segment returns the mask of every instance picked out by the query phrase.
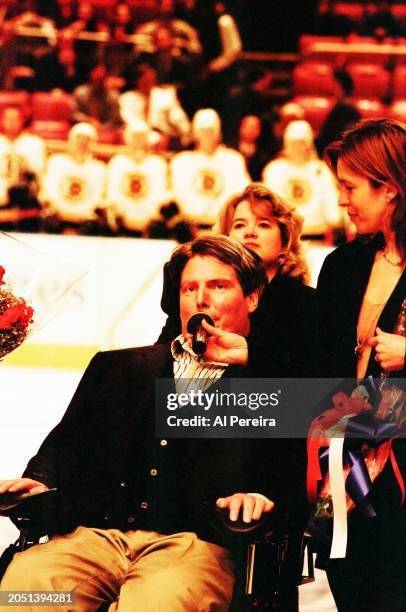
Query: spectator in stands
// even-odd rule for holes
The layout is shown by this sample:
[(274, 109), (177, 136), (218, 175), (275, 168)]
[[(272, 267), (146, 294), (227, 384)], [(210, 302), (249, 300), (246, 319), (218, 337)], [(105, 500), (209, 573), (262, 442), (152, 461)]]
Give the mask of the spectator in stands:
[(325, 120), (320, 133), (316, 141), (318, 151), (321, 156), (324, 149), (330, 142), (339, 138), (344, 130), (352, 124), (361, 119), (361, 115), (356, 107), (353, 103), (351, 98), (354, 88), (353, 81), (350, 74), (343, 68), (334, 70), (334, 76), (336, 87), (336, 103)]
[[(157, 79), (159, 84), (172, 83), (176, 85), (180, 101), (190, 117), (201, 105), (201, 94), (195, 92), (195, 83), (199, 81), (202, 65), (202, 48), (197, 31), (190, 23), (178, 18), (173, 18), (172, 9), (172, 3), (162, 2), (159, 18), (151, 20), (137, 28), (138, 39), (136, 48), (139, 55), (137, 59), (138, 63), (147, 62), (157, 70)], [(200, 103), (198, 107), (197, 99)]]
[(128, 70), (135, 55), (134, 44), (127, 41), (127, 37), (134, 34), (136, 22), (131, 8), (126, 2), (119, 2), (113, 7), (110, 25), (110, 41), (106, 49), (105, 61), (110, 75), (113, 74), (119, 76), (123, 76)]
[(174, 156), (170, 164), (171, 169), (172, 185), (175, 198), (183, 214), (188, 220), (201, 225), (213, 225), (220, 209), (227, 199), (237, 191), (243, 189), (250, 181), (243, 156), (238, 152), (222, 145), (221, 121), (219, 116), (214, 109), (200, 109), (194, 116), (192, 125), (193, 135), (196, 145), (195, 150), (181, 152)]
[(263, 169), (272, 156), (268, 147), (268, 137), (264, 133), (263, 121), (256, 115), (250, 114), (242, 118), (239, 128), (234, 148), (242, 154), (245, 160), (249, 175), (255, 181), (260, 181)]
[(272, 81), (272, 74), (270, 70), (262, 68), (257, 68), (246, 71), (241, 71), (240, 76), (240, 82), (230, 89), (230, 97), (226, 108), (222, 118), (224, 139), (226, 143), (235, 146), (235, 141), (242, 119), (248, 115), (256, 115), (261, 119), (262, 125), (262, 132), (267, 141), (267, 147), (272, 158), (281, 149), (273, 136), (275, 126), (279, 118), (279, 115), (274, 106), (274, 101), (271, 93)]
[(157, 216), (159, 208), (168, 198), (168, 171), (166, 159), (156, 154), (151, 153), (149, 140), (150, 130), (146, 121), (134, 120), (126, 126), (124, 133), (126, 152), (117, 154), (112, 157), (108, 165), (107, 199), (113, 208), (120, 232), (129, 235), (142, 235), (151, 219)]
[(303, 120), (289, 122), (284, 133), (284, 148), (280, 157), (270, 162), (265, 168), (263, 174), (263, 182), (300, 212), (304, 218), (303, 231), (307, 238), (331, 241), (333, 228), (341, 225), (341, 216), (337, 201), (337, 189), (332, 175), (323, 161), (318, 159), (313, 142), (313, 132), (309, 123)]
[(209, 94), (209, 105), (214, 107), (222, 116), (225, 114), (227, 107), (225, 100), (226, 94), (236, 79), (235, 64), (242, 50), (242, 42), (237, 24), (232, 15), (227, 9), (226, 3), (215, 0), (206, 4), (212, 4), (213, 17), (217, 27), (213, 41), (214, 45), (208, 50), (209, 55), (207, 59), (206, 69), (208, 78), (206, 86)]
[(173, 38), (172, 54), (176, 57), (187, 57), (200, 56), (202, 52), (202, 47), (200, 42), (198, 33), (192, 21), (184, 17), (179, 11), (175, 11), (172, 0), (161, 0), (158, 12), (155, 18), (143, 24), (137, 29), (137, 33), (143, 35), (144, 39), (140, 40), (139, 47), (140, 52), (154, 53), (154, 33), (157, 28), (164, 25), (170, 30)]
[(0, 19), (0, 89), (11, 89), (12, 85), (12, 79), (11, 68), (16, 64), (17, 48), (15, 42), (15, 34), (12, 22), (4, 20), (4, 14), (2, 19)]
[[(56, 31), (52, 20), (43, 17), (36, 11), (36, 2), (26, 2), (23, 6), (21, 11), (11, 20), (7, 22), (6, 30), (10, 36), (12, 30), (15, 35), (13, 42), (9, 47), (5, 49), (5, 54), (9, 59), (8, 64), (8, 74), (5, 80), (6, 87), (12, 89), (23, 89), (31, 91), (35, 89), (35, 73), (37, 66), (37, 59), (44, 54), (48, 53), (56, 41)], [(24, 43), (19, 40), (18, 36), (25, 27), (34, 28), (34, 30), (39, 36), (27, 36), (23, 37)]]
[(178, 99), (175, 87), (171, 85), (158, 85), (156, 69), (149, 65), (144, 63), (139, 65), (130, 77), (135, 88), (121, 94), (119, 101), (121, 118), (127, 125), (136, 119), (146, 121), (154, 132), (155, 142), (161, 150), (166, 148), (177, 149), (188, 145), (190, 141), (190, 122)]
[(206, 106), (215, 107), (223, 117), (225, 92), (229, 89), (236, 77), (235, 72), (235, 63), (242, 51), (242, 42), (236, 22), (230, 12), (226, 10), (225, 3), (217, 0), (189, 0), (182, 5), (178, 3), (174, 14), (187, 21), (197, 30), (200, 41), (202, 52), (201, 70), (195, 72), (194, 77), (193, 87), (188, 106), (194, 113), (199, 107)]
[(275, 152), (275, 157), (283, 148), (283, 137), (286, 127), (291, 121), (298, 120), (305, 120), (305, 112), (302, 106), (295, 102), (289, 101), (280, 106), (278, 113), (278, 118), (273, 127), (273, 133), (275, 140), (276, 151)]
[(72, 36), (74, 40), (74, 48), (78, 70), (80, 76), (81, 82), (86, 83), (89, 79), (93, 68), (97, 63), (98, 43), (93, 40), (83, 40), (76, 38), (78, 34), (82, 32), (87, 33), (94, 33), (108, 30), (108, 26), (103, 22), (98, 20), (97, 14), (94, 6), (91, 2), (83, 1), (79, 1), (77, 9), (77, 20), (72, 23), (65, 31), (65, 33)]
[(24, 117), (23, 112), (19, 107), (7, 106), (2, 111), (0, 118), (0, 176), (0, 218), (2, 230), (36, 231), (38, 229), (40, 208), (37, 198), (38, 185), (44, 167), (46, 154), (45, 145), (43, 138), (27, 133), (24, 128)]
[(220, 53), (209, 62), (208, 68), (210, 73), (215, 74), (223, 73), (227, 70), (231, 68), (238, 58), (242, 50), (242, 43), (236, 22), (233, 17), (227, 9), (226, 2), (215, 0), (213, 3), (220, 42)]
[(104, 64), (98, 64), (91, 70), (89, 83), (78, 86), (73, 92), (75, 107), (73, 113), (73, 118), (75, 122), (87, 122), (91, 124), (98, 130), (102, 128), (112, 129), (116, 129), (121, 123), (119, 111), (119, 95), (117, 91), (106, 87), (106, 80), (107, 72)]
[(68, 233), (95, 234), (99, 233), (104, 224), (96, 211), (104, 204), (105, 179), (106, 169), (104, 163), (94, 158), (92, 152), (92, 147), (97, 140), (97, 131), (92, 124), (81, 122), (72, 127), (69, 133), (69, 150), (65, 153), (57, 153), (50, 156), (48, 162), (43, 182), (43, 199), (49, 206), (46, 228), (51, 231), (62, 231)]
[(53, 20), (55, 25), (58, 30), (62, 30), (77, 20), (77, 4), (76, 0), (54, 0), (50, 2), (49, 0), (40, 0), (38, 5), (40, 14)]
[[(158, 84), (175, 84), (178, 86), (187, 83), (191, 75), (192, 64), (191, 57), (182, 53), (180, 47), (175, 43), (174, 33), (171, 26), (162, 22), (157, 22), (151, 32), (152, 42), (152, 48), (150, 53), (142, 53), (140, 60), (154, 67), (156, 71)], [(149, 24), (145, 24), (141, 31), (146, 31)]]

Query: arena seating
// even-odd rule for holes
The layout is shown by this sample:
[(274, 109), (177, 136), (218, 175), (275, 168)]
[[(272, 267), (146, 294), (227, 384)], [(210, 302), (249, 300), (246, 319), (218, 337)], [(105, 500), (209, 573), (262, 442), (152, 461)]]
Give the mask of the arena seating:
[(0, 112), (4, 107), (11, 106), (17, 106), (23, 110), (28, 117), (29, 112), (30, 102), (30, 97), (29, 93), (25, 91), (13, 90), (2, 90), (0, 93)]
[(404, 99), (394, 100), (388, 109), (388, 113), (392, 118), (397, 119), (401, 121), (406, 122), (406, 98)]
[(376, 118), (383, 117), (388, 115), (388, 111), (386, 106), (378, 99), (363, 98), (359, 98), (355, 100), (355, 105), (358, 109), (361, 114), (363, 118)]
[(394, 99), (406, 99), (406, 64), (404, 65), (400, 65), (395, 67), (393, 72), (392, 83), (392, 94)]
[(389, 92), (389, 86), (391, 77), (390, 73), (386, 69), (379, 65), (374, 64), (355, 63), (348, 65), (348, 71), (354, 83), (354, 95), (358, 97), (381, 98), (385, 98)]
[(60, 91), (55, 91), (51, 92), (39, 92), (33, 93), (31, 102), (32, 110), (32, 120), (35, 121), (43, 120), (52, 121), (62, 121), (69, 122), (71, 121), (73, 105), (72, 97), (70, 94)]
[(326, 96), (330, 95), (334, 95), (336, 89), (333, 74), (333, 68), (331, 64), (325, 62), (311, 61), (306, 61), (297, 64), (294, 68), (292, 76), (293, 82), (293, 91), (295, 95), (322, 95)]

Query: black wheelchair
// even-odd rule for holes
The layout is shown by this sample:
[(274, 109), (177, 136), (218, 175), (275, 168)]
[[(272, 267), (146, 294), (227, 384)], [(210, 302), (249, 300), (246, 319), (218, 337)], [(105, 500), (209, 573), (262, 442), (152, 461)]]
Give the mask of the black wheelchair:
[[(236, 563), (236, 582), (230, 612), (236, 612), (276, 610), (280, 612), (298, 612), (298, 586), (314, 581), (313, 558), (310, 545), (310, 537), (298, 530), (286, 533), (284, 529), (274, 527), (277, 522), (272, 515), (265, 515), (262, 520), (247, 524), (240, 521), (230, 522), (226, 511), (208, 509), (212, 525), (222, 536), (225, 544), (232, 550)], [(46, 492), (32, 495), (27, 493), (7, 493), (0, 495), (0, 516), (8, 516), (21, 531), (17, 541), (9, 545), (0, 557), (0, 581), (14, 555), (37, 543), (47, 540), (54, 515), (57, 489), (52, 489)], [(109, 603), (99, 608), (100, 612), (108, 609)], [(306, 556), (306, 575), (302, 575)]]

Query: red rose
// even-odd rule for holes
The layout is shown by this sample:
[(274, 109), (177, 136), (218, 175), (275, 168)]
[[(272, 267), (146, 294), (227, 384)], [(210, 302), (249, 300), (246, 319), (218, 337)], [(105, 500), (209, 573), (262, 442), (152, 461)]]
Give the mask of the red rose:
[(5, 273), (5, 269), (4, 267), (0, 265), (0, 285), (6, 284), (5, 283), (5, 281), (3, 281), (3, 277)]
[(34, 312), (31, 307), (26, 305), (25, 301), (21, 298), (21, 302), (6, 309), (4, 313), (0, 315), (0, 329), (10, 329), (14, 325), (19, 328), (25, 329), (31, 323)]

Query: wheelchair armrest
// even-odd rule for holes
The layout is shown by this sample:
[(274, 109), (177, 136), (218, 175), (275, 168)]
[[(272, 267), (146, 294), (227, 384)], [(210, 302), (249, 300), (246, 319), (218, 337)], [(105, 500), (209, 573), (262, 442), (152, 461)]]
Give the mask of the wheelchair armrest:
[(39, 530), (43, 526), (47, 526), (52, 525), (55, 519), (55, 508), (58, 488), (53, 488), (44, 492), (33, 494), (26, 491), (13, 493), (4, 493), (0, 495), (0, 516), (7, 516), (16, 523), (19, 527), (28, 523), (33, 523)]
[(222, 536), (223, 540), (228, 541), (233, 548), (250, 543), (256, 540), (265, 538), (276, 539), (281, 535), (280, 513), (273, 511), (271, 513), (263, 514), (260, 520), (253, 520), (249, 523), (245, 523), (240, 517), (236, 522), (229, 519), (229, 510), (216, 508), (207, 505), (207, 509), (210, 523), (213, 529)]

